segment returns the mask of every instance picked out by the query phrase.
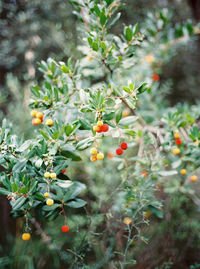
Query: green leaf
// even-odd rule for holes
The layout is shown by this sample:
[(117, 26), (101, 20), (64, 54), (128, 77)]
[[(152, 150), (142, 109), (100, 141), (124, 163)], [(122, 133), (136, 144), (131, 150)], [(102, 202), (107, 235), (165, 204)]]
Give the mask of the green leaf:
[(115, 119), (116, 117), (116, 122), (118, 125), (119, 122), (122, 118), (122, 113), (121, 109), (117, 111), (116, 115)]
[(125, 34), (127, 41), (130, 42), (131, 41), (133, 37), (133, 33), (131, 29), (128, 27), (126, 27)]
[(89, 137), (89, 138), (84, 139), (79, 142), (76, 146), (76, 149), (79, 150), (83, 150), (91, 146), (94, 141), (94, 138), (93, 137)]
[(125, 92), (130, 93), (131, 93), (131, 90), (127, 87), (124, 86), (122, 87)]
[(135, 137), (136, 136), (136, 132), (132, 130), (129, 130), (125, 131), (126, 136), (127, 135), (131, 135), (129, 136)]
[(147, 83), (143, 83), (137, 88), (138, 94), (144, 93), (142, 92), (148, 91), (152, 88), (150, 87), (149, 87)]
[(14, 202), (12, 202), (12, 209), (15, 210), (22, 209), (22, 207), (26, 201), (28, 199), (23, 196), (19, 198)]
[(46, 211), (51, 211), (56, 209), (62, 206), (59, 204), (54, 204), (51, 206), (45, 205), (41, 208)]
[(60, 155), (61, 155), (68, 158), (72, 159), (72, 161), (80, 161), (82, 160), (80, 156), (77, 154), (76, 155), (75, 149), (71, 148), (73, 147), (67, 146), (63, 146), (65, 147), (62, 147), (60, 151)]
[(98, 42), (94, 41), (92, 44), (92, 47), (94, 51), (98, 51)]
[(130, 116), (128, 117), (123, 118), (119, 121), (119, 125), (126, 126), (127, 126), (134, 123), (136, 120), (137, 122), (138, 117), (136, 116)]
[(102, 26), (104, 26), (107, 20), (107, 18), (104, 12), (102, 12), (100, 16), (100, 22)]
[(0, 187), (0, 194), (3, 195), (10, 195), (8, 194), (12, 193), (7, 190)]
[(139, 28), (138, 25), (138, 24), (139, 23), (135, 24), (133, 29), (133, 33), (134, 37), (138, 32)]
[(86, 202), (84, 200), (80, 199), (74, 199), (76, 200), (66, 203), (66, 205), (72, 208), (78, 208), (82, 207), (86, 205)]

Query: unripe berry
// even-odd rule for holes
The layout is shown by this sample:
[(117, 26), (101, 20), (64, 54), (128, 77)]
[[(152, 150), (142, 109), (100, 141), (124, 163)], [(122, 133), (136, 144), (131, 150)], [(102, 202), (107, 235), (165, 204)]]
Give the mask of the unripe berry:
[(51, 195), (47, 192), (45, 192), (44, 195), (45, 198), (47, 198)]
[(30, 114), (32, 117), (36, 117), (37, 111), (35, 110), (31, 110)]
[(30, 233), (23, 233), (22, 236), (22, 240), (27, 241), (29, 241), (31, 237)]
[(153, 74), (152, 77), (153, 81), (157, 81), (156, 82), (160, 80), (160, 76), (157, 74)]
[(37, 112), (36, 117), (37, 118), (41, 120), (42, 122), (43, 120), (43, 113), (41, 112)]
[(182, 140), (180, 139), (176, 139), (175, 142), (176, 145), (181, 145), (182, 144)]
[(54, 173), (50, 173), (50, 175), (51, 179), (55, 179), (56, 177), (56, 173), (52, 172)]
[(52, 206), (54, 204), (54, 200), (50, 198), (48, 199), (47, 199), (46, 203), (48, 206)]
[(32, 125), (36, 125), (34, 126), (41, 124), (42, 120), (41, 122), (41, 119), (37, 118), (33, 118), (35, 119), (32, 119)]
[(96, 125), (93, 126), (93, 131), (98, 132), (100, 131), (100, 127)]
[(62, 232), (64, 232), (65, 233), (69, 231), (69, 226), (65, 225), (64, 224), (61, 228)]
[(145, 60), (150, 63), (153, 63), (155, 60), (153, 56), (151, 55), (146, 55)]
[(185, 175), (187, 172), (187, 170), (185, 169), (181, 169), (180, 172), (181, 175)]
[(176, 132), (174, 134), (174, 138), (177, 139), (181, 138), (180, 137), (180, 133)]
[(90, 157), (90, 161), (93, 162), (95, 162), (97, 160), (97, 156), (95, 155), (94, 155)]
[(45, 172), (44, 175), (45, 178), (49, 178), (51, 174), (49, 172)]
[(94, 146), (93, 148), (91, 148), (90, 153), (91, 155), (95, 155), (99, 152), (98, 151)]
[(173, 150), (173, 154), (176, 155), (180, 154), (180, 149), (178, 148), (174, 148)]
[(104, 124), (103, 123), (102, 121), (98, 121), (97, 124), (98, 127), (100, 127)]
[(52, 127), (53, 125), (53, 120), (51, 119), (47, 119), (45, 123), (45, 125)]
[(128, 217), (126, 217), (123, 219), (123, 223), (127, 225), (130, 225), (132, 223), (132, 219)]
[(111, 159), (115, 156), (114, 155), (112, 152), (108, 152), (107, 154), (107, 158), (110, 159)]
[(60, 172), (64, 174), (66, 171), (66, 169), (64, 169)]
[(119, 149), (116, 149), (116, 154), (118, 155), (122, 155), (123, 154), (123, 150), (121, 148), (117, 148)]
[(125, 142), (121, 144), (121, 149), (126, 150), (128, 147), (127, 142), (126, 144)]
[(103, 160), (104, 158), (104, 154), (102, 153), (98, 153), (97, 156), (97, 160)]
[(103, 132), (107, 132), (109, 129), (109, 128), (108, 124), (103, 124), (101, 127), (101, 131)]
[(196, 179), (198, 179), (196, 175), (194, 175), (190, 177), (190, 182), (194, 182), (198, 180)]

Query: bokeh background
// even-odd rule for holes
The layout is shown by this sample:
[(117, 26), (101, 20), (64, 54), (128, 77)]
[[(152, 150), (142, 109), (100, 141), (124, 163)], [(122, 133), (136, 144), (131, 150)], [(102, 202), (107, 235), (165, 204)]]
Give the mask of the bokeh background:
[[(82, 56), (77, 48), (82, 41), (78, 33), (79, 22), (67, 0), (0, 0), (0, 123), (5, 117), (12, 122), (15, 132), (28, 138), (32, 135), (28, 105), (30, 93), (29, 86), (35, 81), (40, 81), (41, 75), (37, 70), (37, 63), (50, 57), (58, 61), (65, 61), (70, 57), (78, 59)], [(172, 268), (191, 268), (188, 266), (199, 261), (199, 252), (195, 250), (192, 242), (187, 242), (187, 234), (177, 232), (177, 220), (185, 222), (187, 217), (181, 207), (187, 205), (187, 201), (180, 201), (180, 205), (176, 203), (170, 205), (176, 217), (169, 224), (165, 221), (155, 221), (152, 233), (148, 231), (148, 236), (152, 237), (151, 244), (146, 246), (142, 244), (135, 248), (139, 257), (137, 268), (147, 268), (144, 261), (148, 260), (149, 268), (156, 268), (161, 251), (164, 258), (162, 268), (171, 268), (169, 257), (176, 255), (177, 249), (183, 248), (179, 256), (180, 263)], [(187, 102), (191, 104), (198, 102), (200, 95), (200, 38), (197, 34), (188, 42), (177, 48), (173, 56), (162, 68), (161, 81), (170, 80), (173, 86), (167, 97), (171, 105)], [(117, 24), (112, 28), (113, 32), (118, 33), (122, 31), (122, 24), (126, 25), (138, 23), (142, 26), (150, 11), (154, 11), (161, 8), (168, 8), (171, 13), (171, 21), (175, 28), (182, 22), (190, 21), (194, 24), (198, 24), (200, 20), (200, 0), (127, 0), (121, 11), (122, 15)], [(9, 214), (9, 204), (5, 198), (0, 197), (0, 217), (1, 221), (0, 238), (0, 251), (1, 255), (0, 268), (19, 268), (21, 262), (16, 260), (15, 267), (9, 267), (5, 259), (14, 259), (18, 245), (13, 239), (20, 229), (21, 222), (12, 219)], [(39, 255), (42, 246), (36, 241), (37, 250), (34, 255)], [(42, 268), (60, 268), (58, 267), (48, 267), (48, 262)], [(53, 233), (53, 226), (49, 225), (48, 229)], [(25, 268), (35, 268), (31, 263)], [(197, 263), (193, 268), (200, 268)], [(50, 254), (46, 253), (46, 261)], [(195, 226), (199, 233), (200, 227)], [(172, 239), (171, 234), (176, 234)], [(53, 250), (51, 255), (56, 255)], [(34, 250), (30, 248), (30, 253)]]

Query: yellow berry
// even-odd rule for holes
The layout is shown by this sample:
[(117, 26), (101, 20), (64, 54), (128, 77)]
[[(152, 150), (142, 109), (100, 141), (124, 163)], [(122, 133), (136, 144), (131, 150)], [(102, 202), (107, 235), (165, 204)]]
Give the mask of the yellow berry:
[(51, 174), (49, 172), (45, 172), (44, 175), (45, 178), (49, 178)]
[(122, 116), (125, 117), (129, 116), (130, 115), (130, 111), (126, 109), (122, 111)]
[(47, 198), (51, 195), (47, 192), (45, 192), (44, 195), (45, 198)]
[(54, 200), (50, 198), (48, 199), (47, 199), (46, 203), (48, 206), (52, 206), (54, 204)]
[(145, 58), (146, 61), (150, 63), (153, 63), (155, 60), (153, 56), (151, 55), (147, 55)]
[(185, 169), (181, 169), (180, 172), (181, 175), (185, 175), (187, 172), (187, 170)]
[(53, 126), (53, 120), (51, 119), (47, 119), (45, 123), (45, 125), (50, 126), (50, 127)]
[(173, 154), (176, 155), (180, 154), (180, 149), (178, 148), (174, 148), (173, 150)]
[(100, 127), (104, 124), (103, 123), (102, 121), (98, 121), (97, 124), (98, 127)]
[(98, 151), (94, 146), (93, 148), (91, 148), (90, 153), (91, 155), (95, 155), (99, 152)]
[(95, 162), (97, 160), (97, 156), (95, 155), (94, 155), (90, 157), (90, 161), (93, 162)]
[(87, 57), (87, 58), (90, 62), (93, 58), (91, 54), (88, 54)]
[(150, 217), (151, 213), (151, 211), (149, 210), (147, 210), (144, 215), (144, 219), (146, 219)]
[(180, 133), (176, 132), (174, 134), (174, 138), (177, 139), (181, 138), (180, 137)]
[(32, 121), (33, 126), (34, 125), (38, 125), (41, 124), (42, 120), (41, 122), (41, 119), (37, 118), (33, 118)]
[(97, 156), (97, 160), (103, 160), (104, 158), (104, 154), (102, 153), (98, 153)]
[(100, 131), (100, 127), (96, 125), (93, 126), (93, 131), (97, 132)]
[(55, 174), (54, 172), (50, 174), (51, 179), (55, 179), (56, 177), (56, 172)]
[(36, 117), (37, 111), (35, 110), (31, 110), (30, 114), (32, 117)]
[(31, 236), (30, 233), (23, 233), (22, 236), (22, 240), (26, 241), (30, 240)]
[(197, 179), (198, 179), (196, 175), (194, 175), (190, 177), (190, 181), (193, 182), (197, 181)]
[(123, 223), (129, 225), (132, 223), (132, 219), (127, 217), (126, 217), (123, 219)]

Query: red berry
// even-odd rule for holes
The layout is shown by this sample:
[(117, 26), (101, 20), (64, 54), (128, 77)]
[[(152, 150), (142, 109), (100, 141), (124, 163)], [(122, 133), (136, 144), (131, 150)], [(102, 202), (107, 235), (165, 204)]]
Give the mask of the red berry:
[(64, 174), (66, 171), (66, 169), (64, 169), (60, 172)]
[(118, 155), (122, 155), (123, 154), (123, 150), (121, 148), (117, 148), (119, 149), (116, 149), (116, 154)]
[(182, 144), (182, 140), (180, 139), (176, 139), (175, 141), (176, 145), (181, 145)]
[(62, 232), (68, 232), (69, 230), (69, 226), (63, 225), (61, 228)]
[(160, 80), (160, 76), (158, 74), (154, 74), (153, 73), (152, 78), (154, 81), (159, 81)]
[(100, 128), (102, 132), (106, 132), (110, 129), (109, 128), (108, 124), (103, 124)]
[(121, 144), (121, 149), (126, 150), (128, 147), (127, 142), (126, 144), (125, 142)]

